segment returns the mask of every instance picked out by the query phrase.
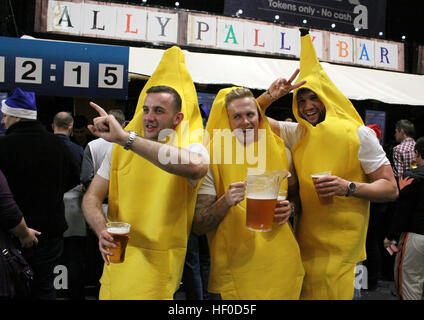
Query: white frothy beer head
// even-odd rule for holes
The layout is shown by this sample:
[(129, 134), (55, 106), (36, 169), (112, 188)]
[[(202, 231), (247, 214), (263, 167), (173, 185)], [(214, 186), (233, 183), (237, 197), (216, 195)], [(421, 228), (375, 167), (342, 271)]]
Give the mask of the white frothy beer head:
[(123, 228), (113, 227), (109, 227), (111, 228), (107, 228), (107, 232), (115, 234), (125, 234), (129, 233), (130, 228)]
[(311, 177), (314, 178), (321, 178), (326, 176), (330, 176), (331, 175), (331, 171), (326, 171), (328, 172), (323, 172), (311, 174)]
[(127, 223), (115, 222), (111, 222), (106, 224), (107, 232), (115, 234), (126, 234), (130, 232), (130, 229), (131, 225)]

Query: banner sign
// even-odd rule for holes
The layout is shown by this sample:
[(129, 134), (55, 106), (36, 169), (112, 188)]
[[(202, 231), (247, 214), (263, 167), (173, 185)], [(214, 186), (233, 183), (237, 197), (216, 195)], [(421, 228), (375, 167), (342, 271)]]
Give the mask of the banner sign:
[[(330, 30), (334, 23), (334, 31), (354, 34), (367, 37), (378, 37), (379, 32), (385, 32), (386, 5), (386, 1), (382, 0), (290, 0), (225, 0), (224, 10), (224, 14), (229, 15), (239, 15), (243, 17), (259, 19), (272, 22), (276, 21), (288, 25), (304, 25), (311, 28)], [(241, 15), (239, 12), (240, 8), (242, 11)]]
[(0, 90), (12, 90), (17, 87), (27, 91), (33, 91), (40, 95), (70, 96), (79, 97), (100, 97), (126, 100), (128, 96), (128, 67), (129, 47), (99, 45), (83, 43), (76, 43), (0, 37)]
[[(185, 10), (171, 9), (161, 9), (135, 6), (99, 4), (89, 1), (83, 0), (76, 2), (51, 0), (36, 15), (36, 31), (41, 32), (66, 34), (84, 37), (97, 37), (130, 41), (146, 42), (154, 44), (174, 44), (182, 46), (200, 47), (241, 52), (250, 52), (276, 56), (300, 57), (300, 33), (297, 27), (292, 27), (279, 24), (236, 18), (189, 12)], [(311, 29), (310, 32), (319, 60), (382, 69), (404, 71), (404, 52), (402, 43), (366, 38), (319, 30)]]
[(384, 111), (370, 110), (366, 110), (365, 113), (365, 125), (370, 125), (374, 124), (378, 125), (381, 131), (381, 136), (379, 140), (381, 145), (385, 144), (384, 143), (385, 133), (386, 116), (386, 112)]

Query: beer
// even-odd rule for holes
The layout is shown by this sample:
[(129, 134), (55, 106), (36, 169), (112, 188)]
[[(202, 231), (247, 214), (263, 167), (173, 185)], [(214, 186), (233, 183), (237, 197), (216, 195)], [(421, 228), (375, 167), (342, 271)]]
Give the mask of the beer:
[(411, 165), (411, 169), (416, 169), (417, 167), (417, 162), (414, 158), (414, 160), (412, 160)]
[(114, 222), (110, 222), (112, 223), (107, 223), (107, 232), (114, 238), (113, 242), (116, 246), (116, 248), (111, 248), (107, 249), (114, 255), (108, 256), (110, 263), (120, 263), (124, 262), (125, 256), (126, 247), (129, 239), (130, 225), (126, 223)]
[[(333, 203), (333, 197), (320, 197), (317, 192), (317, 195), (321, 205), (328, 205)], [(314, 184), (315, 186), (315, 182), (320, 178), (331, 175), (331, 174), (330, 170), (329, 172), (316, 173), (316, 174), (311, 175)]]
[(246, 223), (246, 227), (251, 230), (264, 232), (272, 230), (272, 225), (277, 198), (272, 199), (253, 195), (247, 195), (247, 206)]

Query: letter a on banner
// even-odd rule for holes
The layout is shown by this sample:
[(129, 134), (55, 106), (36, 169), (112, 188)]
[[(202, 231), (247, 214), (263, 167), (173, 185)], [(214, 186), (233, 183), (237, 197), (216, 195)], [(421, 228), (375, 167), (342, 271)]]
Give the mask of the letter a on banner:
[(228, 43), (229, 41), (229, 39), (233, 39), (233, 43), (236, 44), (238, 44), (233, 28), (233, 26), (231, 25), (228, 26), (226, 23), (225, 27), (229, 30), (227, 34), (227, 36), (224, 42), (224, 43)]

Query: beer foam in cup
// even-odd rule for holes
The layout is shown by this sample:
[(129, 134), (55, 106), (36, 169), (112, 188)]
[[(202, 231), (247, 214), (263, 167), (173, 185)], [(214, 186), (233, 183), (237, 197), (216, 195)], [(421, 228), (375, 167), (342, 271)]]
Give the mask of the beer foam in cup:
[(321, 178), (326, 176), (330, 176), (331, 175), (331, 171), (326, 171), (328, 172), (323, 172), (311, 174), (311, 177), (314, 178)]
[(247, 198), (251, 199), (260, 200), (267, 200), (274, 199), (278, 198), (273, 194), (267, 193), (252, 193), (254, 194), (249, 194), (248, 193)]
[(107, 232), (117, 234), (128, 234), (130, 231), (131, 224), (120, 222), (108, 222), (106, 225)]
[(107, 230), (107, 232), (115, 234), (125, 234), (129, 233), (129, 227), (108, 227)]

